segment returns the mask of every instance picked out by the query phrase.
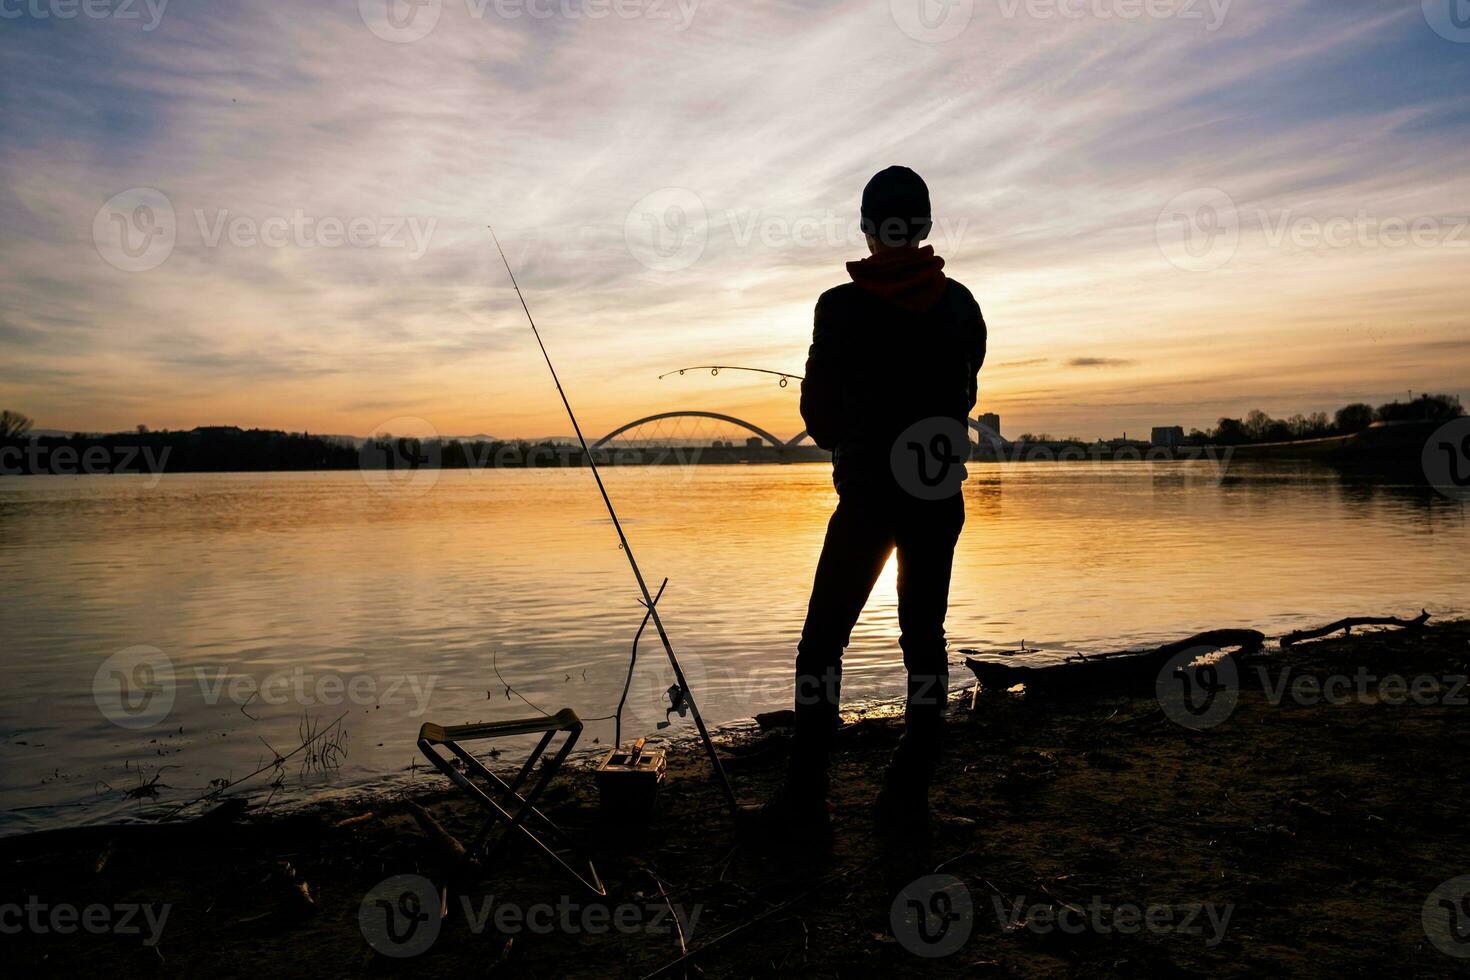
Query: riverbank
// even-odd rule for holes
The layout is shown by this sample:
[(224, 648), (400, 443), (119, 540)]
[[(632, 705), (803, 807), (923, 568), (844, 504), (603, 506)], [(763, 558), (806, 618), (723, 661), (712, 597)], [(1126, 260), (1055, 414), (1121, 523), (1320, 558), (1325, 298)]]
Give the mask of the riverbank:
[[(917, 959), (913, 932), (892, 928), (869, 815), (878, 776), (899, 732), (891, 718), (857, 719), (843, 729), (834, 774), (835, 845), (831, 863), (804, 863), (739, 842), (697, 750), (676, 750), (658, 816), (640, 833), (601, 828), (591, 776), (577, 772), (554, 783), (545, 810), (592, 846), (613, 908), (605, 915), (533, 854), (522, 851), (469, 893), (471, 917), (491, 913), (478, 934), (456, 903), (426, 952), (404, 960), (373, 952), (358, 923), (364, 896), (391, 875), (437, 875), (446, 860), (412, 815), (420, 805), (462, 841), (474, 836), (475, 815), (445, 791), (316, 809), (285, 818), (232, 820), (146, 833), (84, 829), (4, 842), (2, 903), (34, 906), (34, 922), (2, 940), (15, 967), (42, 974), (106, 971), (117, 976), (386, 974), (602, 977), (647, 975), (690, 949), (775, 908), (698, 957), (703, 976), (909, 974), (1042, 976), (1458, 975), (1464, 965), (1431, 943), (1420, 917), (1435, 887), (1470, 870), (1463, 760), (1470, 622), (1309, 642), (1241, 665), (1239, 703), (1221, 723), (1199, 731), (1177, 724), (1146, 694), (1053, 701), (996, 694), (953, 705), (951, 749), (933, 795), (937, 812), (953, 817), (937, 834), (934, 865), (965, 884), (973, 909), (969, 937), (951, 956)], [(766, 797), (778, 783), (784, 764), (784, 735), (779, 731), (728, 738), (725, 749), (738, 793), (749, 801)], [(95, 934), (67, 917), (67, 908), (100, 924)], [(131, 933), (116, 928), (129, 907)]]

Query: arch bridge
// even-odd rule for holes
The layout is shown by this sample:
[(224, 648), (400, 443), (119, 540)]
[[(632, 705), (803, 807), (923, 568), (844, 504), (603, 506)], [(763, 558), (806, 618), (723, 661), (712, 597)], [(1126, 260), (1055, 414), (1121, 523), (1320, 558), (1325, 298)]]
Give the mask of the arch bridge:
[[(808, 437), (808, 432), (804, 429), (789, 440), (782, 440), (766, 430), (750, 422), (727, 414), (706, 411), (687, 410), (658, 413), (634, 420), (616, 428), (600, 438), (590, 447), (595, 450), (602, 448), (618, 436), (645, 424), (680, 418), (696, 418), (717, 420), (743, 428), (762, 439), (772, 447), (778, 450), (795, 447)], [(971, 418), (968, 426), (982, 438), (1000, 445), (1008, 445), (1007, 441), (997, 431)]]

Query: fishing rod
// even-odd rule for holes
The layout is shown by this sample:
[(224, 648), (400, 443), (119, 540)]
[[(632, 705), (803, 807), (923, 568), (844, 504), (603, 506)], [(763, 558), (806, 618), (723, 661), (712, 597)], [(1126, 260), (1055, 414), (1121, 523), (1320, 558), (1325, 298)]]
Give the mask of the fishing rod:
[(733, 813), (739, 813), (739, 805), (685, 677), (656, 607), (656, 599), (651, 595), (604, 484), (599, 471), (530, 311), (492, 226), (487, 225), (555, 384), (601, 496), (642, 595), (645, 608), (655, 627), (675, 676), (683, 703), (688, 707), (727, 802)]
[(805, 380), (803, 376), (790, 373), (758, 368), (724, 365), (698, 365), (679, 369), (657, 376), (661, 380), (666, 377), (676, 374), (681, 376), (690, 370), (710, 370), (712, 376), (717, 376), (721, 370), (752, 372), (774, 375), (779, 378), (778, 386), (784, 388), (788, 386), (790, 380)]

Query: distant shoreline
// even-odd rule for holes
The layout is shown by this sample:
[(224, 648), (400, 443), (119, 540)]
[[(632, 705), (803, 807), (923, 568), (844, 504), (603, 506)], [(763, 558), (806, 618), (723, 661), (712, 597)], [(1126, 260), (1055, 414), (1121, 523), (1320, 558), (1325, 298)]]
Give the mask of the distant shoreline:
[[(577, 445), (561, 443), (430, 441), (389, 437), (356, 445), (340, 437), (223, 427), (176, 432), (117, 433), (108, 435), (40, 436), (0, 444), (0, 476), (197, 473), (324, 472), (342, 471), (401, 472), (418, 470), (578, 468), (587, 466), (586, 454)], [(1206, 461), (1225, 466), (1232, 462), (1314, 462), (1386, 469), (1417, 469), (1426, 440), (1442, 422), (1378, 423), (1356, 434), (1288, 442), (1165, 446), (1124, 439), (1088, 444), (1076, 441), (980, 442), (972, 447), (972, 463)], [(774, 465), (827, 462), (832, 454), (815, 446), (736, 445), (720, 442), (714, 445), (594, 448), (591, 456), (601, 466)]]

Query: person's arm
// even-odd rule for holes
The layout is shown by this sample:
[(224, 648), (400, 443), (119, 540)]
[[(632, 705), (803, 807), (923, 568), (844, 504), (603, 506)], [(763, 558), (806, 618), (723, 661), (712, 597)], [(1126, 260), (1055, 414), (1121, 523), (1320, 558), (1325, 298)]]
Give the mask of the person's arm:
[(968, 353), (970, 368), (968, 375), (969, 386), (968, 387), (969, 411), (973, 411), (978, 399), (978, 374), (985, 360), (987, 347), (987, 327), (978, 304), (972, 304), (976, 323)]
[(818, 300), (814, 317), (813, 339), (806, 364), (805, 377), (801, 385), (800, 411), (811, 439), (820, 448), (831, 451), (836, 447), (843, 431), (842, 412), (843, 401), (837, 331), (829, 299), (824, 296)]

